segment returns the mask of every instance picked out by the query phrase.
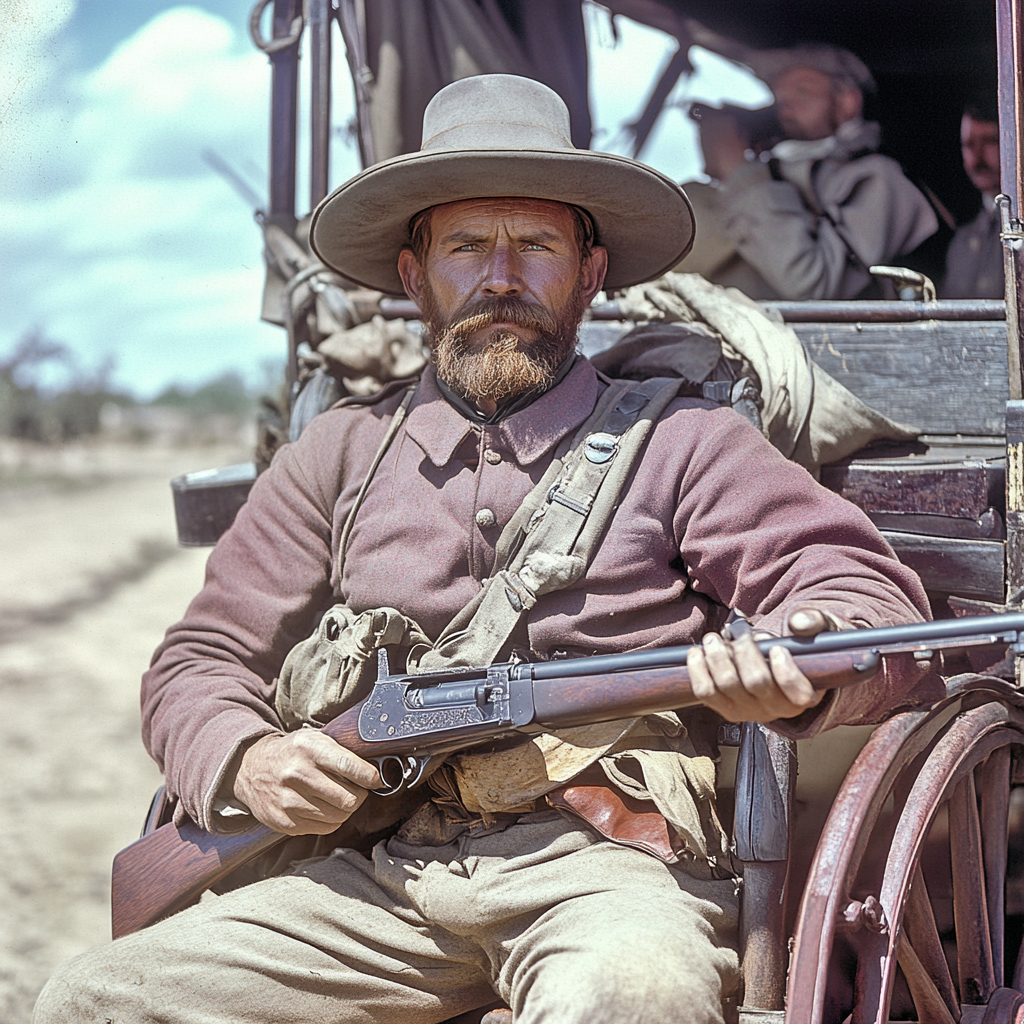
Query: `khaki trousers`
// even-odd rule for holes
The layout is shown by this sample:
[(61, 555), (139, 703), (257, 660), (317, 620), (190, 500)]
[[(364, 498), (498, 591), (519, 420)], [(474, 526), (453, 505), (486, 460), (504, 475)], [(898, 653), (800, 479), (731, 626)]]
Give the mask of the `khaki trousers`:
[(738, 904), (732, 881), (699, 881), (642, 853), (607, 842), (584, 826), (551, 811), (525, 815), (504, 831), (475, 837), (467, 834), (445, 847), (410, 847), (395, 839), (375, 847), (370, 858), (345, 849), (298, 866), (293, 874), (260, 882), (205, 902), (157, 925), (80, 956), (55, 973), (38, 1000), (33, 1024), (226, 1024), (434, 1024), (501, 996), (512, 1007), (516, 1024), (652, 1024), (722, 1022), (721, 996), (734, 990), (739, 971), (734, 942)]

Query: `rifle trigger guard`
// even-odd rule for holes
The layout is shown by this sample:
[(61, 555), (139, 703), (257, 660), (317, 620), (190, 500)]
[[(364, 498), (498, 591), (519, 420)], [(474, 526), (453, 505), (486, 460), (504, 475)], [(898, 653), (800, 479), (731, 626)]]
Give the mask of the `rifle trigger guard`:
[(384, 785), (382, 788), (371, 790), (374, 794), (385, 797), (394, 795), (417, 786), (430, 774), (430, 770), (437, 759), (433, 756), (419, 757), (412, 755), (384, 755), (368, 759), (377, 766)]

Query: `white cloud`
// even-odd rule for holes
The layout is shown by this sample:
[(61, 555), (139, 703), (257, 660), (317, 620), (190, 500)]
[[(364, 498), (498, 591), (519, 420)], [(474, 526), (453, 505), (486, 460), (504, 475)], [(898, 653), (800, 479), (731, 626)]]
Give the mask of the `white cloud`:
[(199, 380), (227, 367), (256, 368), (264, 357), (283, 355), (283, 332), (258, 322), (262, 269), (260, 234), (238, 197), (200, 159), (203, 148), (213, 148), (235, 165), (266, 165), (269, 74), (266, 58), (254, 50), (238, 28), (197, 7), (174, 7), (159, 14), (117, 47), (99, 68), (70, 78), (59, 62), (49, 62), (15, 110), (18, 130), (6, 139), (0, 216), (6, 234), (2, 269), (5, 311), (0, 348), (9, 347), (29, 326), (40, 325), (92, 363), (113, 352), (120, 382), (149, 393), (170, 379)]

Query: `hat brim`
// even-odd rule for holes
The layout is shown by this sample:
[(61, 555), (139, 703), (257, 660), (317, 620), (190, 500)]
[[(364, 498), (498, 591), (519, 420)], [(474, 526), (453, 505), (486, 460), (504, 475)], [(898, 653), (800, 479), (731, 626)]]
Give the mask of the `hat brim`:
[(407, 153), (368, 168), (333, 191), (314, 211), (310, 229), (311, 248), (324, 263), (359, 285), (392, 294), (405, 294), (397, 269), (398, 254), (409, 242), (408, 224), (413, 215), (429, 207), (466, 199), (512, 196), (545, 199), (575, 205), (588, 211), (596, 224), (598, 242), (608, 250), (607, 288), (622, 288), (656, 278), (676, 265), (691, 250), (695, 223), (690, 203), (680, 186), (658, 171), (625, 157), (582, 150), (474, 150)]

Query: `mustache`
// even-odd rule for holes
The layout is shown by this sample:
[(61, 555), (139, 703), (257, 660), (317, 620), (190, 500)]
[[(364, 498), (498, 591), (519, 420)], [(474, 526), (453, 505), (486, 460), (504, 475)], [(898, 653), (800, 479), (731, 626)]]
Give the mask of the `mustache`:
[(463, 340), (476, 331), (496, 323), (508, 324), (522, 328), (535, 330), (542, 335), (556, 334), (560, 326), (555, 316), (544, 307), (515, 297), (497, 297), (480, 299), (468, 303), (456, 312), (443, 324), (433, 325), (435, 336), (453, 340)]

